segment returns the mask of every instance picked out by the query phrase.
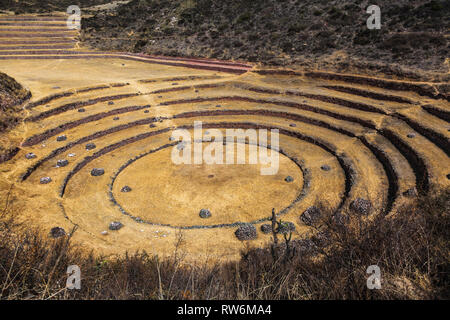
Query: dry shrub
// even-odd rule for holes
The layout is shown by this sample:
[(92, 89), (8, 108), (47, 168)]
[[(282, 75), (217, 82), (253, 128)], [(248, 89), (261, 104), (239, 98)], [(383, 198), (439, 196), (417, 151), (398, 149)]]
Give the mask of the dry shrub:
[[(173, 256), (163, 259), (142, 252), (115, 258), (100, 257), (87, 254), (71, 244), (69, 236), (54, 240), (43, 236), (36, 230), (12, 232), (21, 228), (15, 224), (11, 211), (2, 211), (0, 228), (0, 297), (4, 299), (297, 299), (449, 299), (449, 223), (450, 191), (446, 190), (437, 196), (420, 198), (415, 206), (403, 208), (391, 218), (376, 216), (373, 221), (349, 212), (346, 219), (325, 219), (310, 240), (292, 240), (287, 251), (282, 237), (277, 245), (243, 250), (240, 261), (213, 266), (207, 263), (187, 266), (178, 250), (182, 242), (182, 234), (177, 240)], [(65, 290), (67, 265), (79, 265), (82, 272), (82, 290)], [(376, 264), (381, 268), (382, 290), (369, 290), (366, 286), (366, 267)]]

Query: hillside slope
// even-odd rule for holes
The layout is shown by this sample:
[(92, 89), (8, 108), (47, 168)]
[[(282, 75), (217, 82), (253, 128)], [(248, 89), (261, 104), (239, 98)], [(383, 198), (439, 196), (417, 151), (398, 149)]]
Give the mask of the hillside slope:
[[(317, 0), (291, 1), (258, 0), (252, 1), (177, 0), (173, 1), (147, 0), (134, 0), (122, 6), (114, 13), (100, 13), (83, 20), (84, 41), (91, 46), (102, 49), (119, 50), (176, 56), (193, 56), (256, 62), (272, 65), (288, 65), (309, 63), (324, 60), (328, 63), (346, 65), (351, 59), (376, 65), (380, 62), (390, 64), (397, 63), (422, 69), (446, 71), (449, 67), (445, 60), (450, 54), (447, 35), (450, 25), (450, 0), (374, 1), (321, 1)], [(378, 4), (382, 11), (382, 30), (368, 30), (366, 24), (367, 17), (366, 9), (369, 4)]]
[(10, 158), (14, 153), (16, 149), (13, 145), (14, 143), (8, 139), (4, 139), (1, 135), (2, 133), (18, 124), (21, 118), (20, 111), (23, 109), (20, 107), (21, 103), (30, 98), (31, 94), (29, 91), (24, 88), (12, 78), (5, 74), (0, 72), (0, 142), (0, 163)]

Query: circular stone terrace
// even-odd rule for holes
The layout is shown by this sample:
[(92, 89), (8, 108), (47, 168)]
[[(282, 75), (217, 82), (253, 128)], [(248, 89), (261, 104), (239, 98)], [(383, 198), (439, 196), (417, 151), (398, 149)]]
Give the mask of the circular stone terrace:
[[(260, 69), (244, 63), (211, 60), (159, 57), (119, 53), (94, 52), (81, 48), (73, 31), (53, 30), (63, 23), (60, 16), (0, 16), (0, 21), (16, 25), (0, 26), (0, 69), (31, 89), (34, 98), (23, 107), (27, 115), (25, 122), (9, 133), (11, 139), (21, 139), (21, 147), (15, 157), (0, 165), (0, 190), (9, 190), (12, 183), (21, 208), (20, 219), (48, 231), (55, 227), (61, 227), (68, 232), (77, 226), (73, 239), (87, 248), (104, 253), (120, 253), (142, 249), (160, 254), (172, 254), (178, 234), (183, 233), (183, 248), (194, 259), (201, 257), (236, 258), (244, 242), (234, 235), (239, 226), (249, 222), (256, 227), (256, 238), (246, 242), (253, 246), (261, 246), (270, 242), (270, 234), (261, 230), (274, 208), (280, 220), (292, 223), (293, 238), (303, 238), (317, 231), (317, 216), (324, 218), (353, 209), (371, 218), (377, 215), (393, 215), (399, 207), (412, 201), (415, 196), (449, 186), (449, 98), (438, 90), (444, 84), (393, 80), (374, 77), (332, 73)], [(233, 128), (279, 130), (279, 169), (275, 175), (260, 175), (261, 164), (236, 165), (176, 164), (171, 161), (171, 152), (179, 143), (171, 139), (172, 131), (182, 128), (192, 132), (194, 121), (203, 121), (203, 132), (214, 129), (224, 130)], [(119, 228), (105, 232), (113, 221)], [(258, 151), (267, 147), (260, 145)]]

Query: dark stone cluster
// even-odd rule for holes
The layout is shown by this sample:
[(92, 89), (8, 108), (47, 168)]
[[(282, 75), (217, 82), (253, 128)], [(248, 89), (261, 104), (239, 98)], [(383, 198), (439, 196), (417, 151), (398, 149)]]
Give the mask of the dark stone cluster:
[(67, 136), (65, 135), (61, 135), (59, 136), (58, 136), (56, 140), (59, 142), (67, 140)]
[(66, 233), (64, 229), (60, 227), (53, 227), (50, 231), (50, 236), (53, 238), (58, 238), (62, 237), (66, 235)]
[(359, 198), (358, 198), (353, 201), (352, 201), (350, 205), (350, 209), (355, 212), (360, 214), (367, 215), (370, 213), (370, 210), (372, 206), (370, 201), (365, 199)]
[(87, 150), (92, 150), (96, 148), (96, 145), (93, 143), (88, 143), (88, 145), (87, 143), (85, 147), (86, 149)]
[(109, 229), (115, 231), (116, 231), (122, 228), (123, 226), (124, 225), (120, 222), (114, 221), (116, 222), (111, 222), (109, 226)]
[(57, 162), (56, 166), (59, 167), (64, 167), (68, 165), (69, 164), (68, 160), (64, 159), (60, 160), (57, 160)]
[(124, 186), (121, 190), (121, 192), (127, 193), (132, 191), (132, 189), (128, 186)]
[(104, 169), (100, 168), (95, 168), (91, 170), (91, 175), (94, 176), (100, 176), (104, 174), (105, 173)]
[(287, 176), (285, 179), (285, 181), (289, 183), (289, 182), (293, 182), (294, 180), (294, 178), (290, 176)]
[(249, 223), (244, 223), (246, 224), (242, 224), (235, 232), (235, 235), (238, 239), (242, 241), (247, 240), (252, 240), (257, 238), (257, 233), (256, 229), (254, 225)]
[(40, 179), (40, 183), (43, 184), (47, 184), (51, 182), (53, 180), (49, 177), (44, 177)]
[(201, 209), (199, 213), (199, 216), (202, 218), (207, 218), (211, 217), (211, 212), (207, 209)]
[(33, 153), (28, 153), (25, 155), (26, 159), (32, 159), (36, 158), (36, 155)]
[(272, 228), (271, 224), (262, 224), (260, 228), (262, 233), (267, 234), (272, 233)]

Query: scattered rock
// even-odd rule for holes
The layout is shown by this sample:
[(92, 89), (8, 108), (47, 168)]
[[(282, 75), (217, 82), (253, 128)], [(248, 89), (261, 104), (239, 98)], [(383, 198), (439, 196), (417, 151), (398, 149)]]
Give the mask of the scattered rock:
[(414, 138), (416, 135), (414, 133), (410, 133), (406, 135), (408, 136), (406, 137), (410, 138)]
[(112, 230), (116, 231), (117, 230), (121, 229), (123, 226), (124, 225), (120, 222), (116, 222), (118, 221), (114, 222), (111, 222), (109, 226), (109, 229)]
[(202, 218), (207, 218), (211, 217), (211, 212), (207, 209), (201, 209), (199, 213), (199, 216)]
[(105, 235), (103, 236), (108, 235), (108, 233), (105, 229), (104, 231), (101, 232), (101, 235)]
[(208, 178), (213, 178), (215, 176), (213, 175), (208, 175)]
[(149, 110), (145, 110), (144, 113), (147, 113), (145, 114), (149, 113)]
[(246, 224), (242, 224), (235, 232), (235, 235), (238, 239), (242, 241), (247, 240), (252, 240), (257, 238), (257, 232), (255, 226), (249, 223), (244, 223)]
[(67, 139), (66, 135), (60, 135), (62, 136), (58, 136), (56, 140), (58, 141), (58, 142), (67, 140)]
[(94, 176), (100, 176), (104, 174), (105, 173), (104, 169), (100, 168), (94, 168), (93, 170), (92, 168), (91, 175)]
[(64, 159), (62, 160), (57, 160), (57, 162), (56, 166), (59, 167), (64, 167), (68, 165), (69, 164), (68, 160)]
[(358, 198), (353, 201), (352, 201), (350, 205), (350, 209), (356, 212), (361, 214), (368, 215), (370, 211), (371, 207), (371, 202), (365, 199), (359, 198)]
[(150, 128), (154, 128), (157, 126), (154, 124), (150, 124), (149, 126)]
[(119, 117), (114, 117), (113, 120), (116, 121), (120, 119)]
[(322, 165), (321, 168), (323, 171), (330, 171), (331, 169), (332, 168), (328, 165)]
[(216, 105), (217, 108), (221, 107), (221, 105)]
[(449, 179), (450, 181), (450, 174), (448, 174), (446, 175), (447, 179)]
[(114, 105), (114, 102), (113, 101), (109, 101), (108, 104), (109, 105)]
[(37, 157), (34, 153), (28, 153), (25, 155), (26, 159), (33, 159)]
[(200, 91), (196, 89), (194, 92), (197, 93)]
[(263, 226), (262, 224), (260, 228), (262, 232), (262, 233), (267, 234), (272, 233), (272, 228), (271, 224), (263, 224)]
[(315, 206), (310, 206), (304, 211), (300, 217), (301, 221), (305, 224), (309, 226), (313, 225), (318, 222), (321, 216), (321, 212), (320, 209)]
[(85, 110), (84, 108), (80, 108), (79, 110), (78, 108), (78, 112), (82, 113), (86, 111)]
[(126, 192), (130, 192), (133, 190), (128, 186), (124, 186), (121, 190), (121, 192), (128, 193)]
[(296, 127), (296, 124), (292, 124), (294, 123), (288, 125), (291, 127)]
[(52, 87), (52, 89), (60, 89), (60, 87), (59, 86), (56, 86)]
[(69, 152), (68, 157), (74, 157), (77, 155), (74, 153), (70, 153)]
[(158, 98), (162, 98), (164, 97), (160, 95), (159, 97), (158, 95)]
[(417, 195), (417, 190), (414, 186), (413, 188), (410, 188), (404, 192), (403, 193), (404, 196), (409, 197), (416, 197)]
[(178, 85), (178, 83), (174, 82), (176, 83), (172, 83), (172, 85)]
[(91, 150), (96, 148), (96, 145), (93, 143), (88, 143), (87, 145), (86, 143), (86, 147), (85, 145), (86, 150)]
[(50, 236), (54, 238), (57, 238), (62, 237), (66, 235), (66, 233), (64, 229), (60, 227), (53, 227), (50, 231)]
[(170, 138), (169, 136), (169, 141), (174, 141), (175, 139), (175, 138), (171, 136)]
[(284, 180), (289, 183), (289, 182), (293, 182), (294, 181), (293, 177), (289, 176), (287, 176)]
[(47, 184), (51, 182), (53, 180), (49, 177), (44, 177), (40, 179), (40, 184)]
[(295, 227), (294, 223), (290, 222), (281, 222), (281, 226), (278, 226), (277, 233), (286, 234), (290, 232), (295, 231)]

